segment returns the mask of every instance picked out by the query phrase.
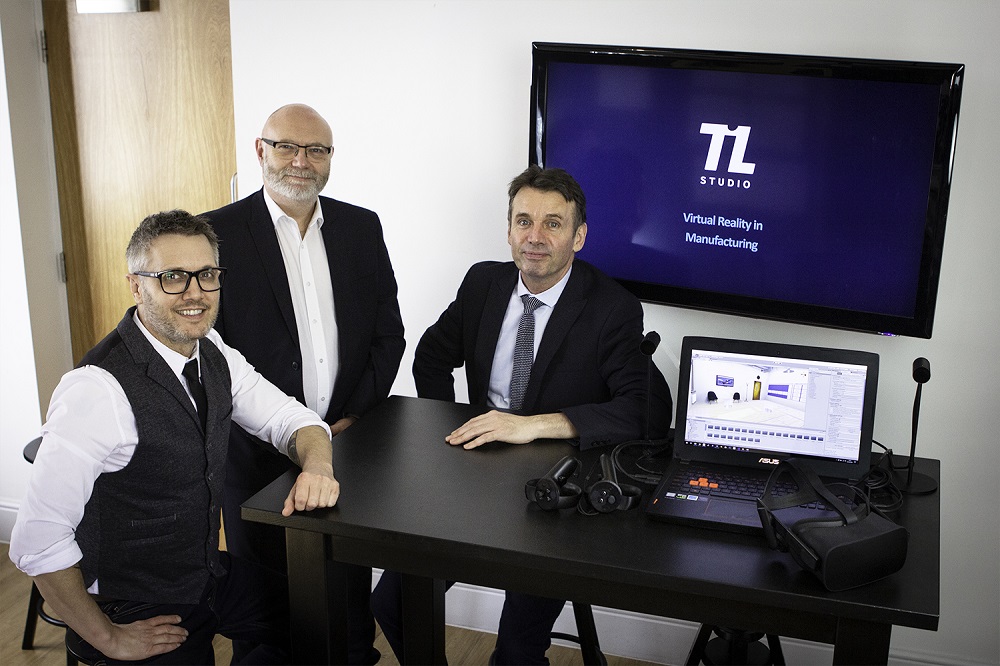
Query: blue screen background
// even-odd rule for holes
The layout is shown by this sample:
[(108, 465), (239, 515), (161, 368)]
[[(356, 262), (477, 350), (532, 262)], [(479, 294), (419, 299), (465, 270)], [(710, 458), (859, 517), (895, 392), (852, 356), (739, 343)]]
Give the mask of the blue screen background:
[[(588, 237), (580, 256), (616, 278), (745, 296), (909, 317), (914, 314), (931, 172), (939, 89), (935, 85), (760, 74), (551, 62), (548, 67), (545, 127), (545, 166), (565, 168), (581, 183), (588, 200)], [(735, 138), (726, 138), (716, 172), (705, 170), (711, 136), (700, 132), (702, 123), (752, 127), (743, 161), (756, 164), (752, 175), (727, 173)], [(748, 230), (685, 221), (684, 214), (744, 219), (756, 226)], [(691, 242), (687, 234), (755, 243), (758, 251)], [(702, 177), (739, 181), (743, 188), (702, 184)]]

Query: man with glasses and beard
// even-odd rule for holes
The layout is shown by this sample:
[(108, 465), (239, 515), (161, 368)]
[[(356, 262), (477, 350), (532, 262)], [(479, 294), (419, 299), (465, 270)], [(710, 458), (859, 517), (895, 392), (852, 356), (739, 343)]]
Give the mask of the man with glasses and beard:
[(10, 556), (19, 569), (32, 576), (45, 600), (68, 625), (67, 646), (90, 663), (215, 664), (212, 638), (219, 633), (246, 644), (245, 663), (289, 663), (288, 595), (279, 577), (260, 574), (260, 566), (218, 550), (225, 459), (231, 422), (271, 444), (302, 469), (284, 505), (283, 514), (335, 505), (341, 491), (333, 473), (330, 431), (320, 417), (268, 382), (213, 330), (225, 269), (219, 266), (218, 241), (208, 221), (181, 210), (147, 216), (134, 233), (126, 252), (129, 285), (136, 305), (128, 310), (118, 326), (63, 377), (53, 394), (29, 488), (12, 533)]
[[(374, 212), (320, 195), (330, 175), (333, 141), (330, 125), (313, 109), (299, 103), (278, 108), (266, 121), (255, 145), (264, 183), (261, 190), (229, 206), (207, 213), (221, 241), (221, 263), (227, 267), (230, 279), (223, 285), (221, 309), (216, 328), (226, 343), (240, 350), (260, 374), (322, 416), (336, 436), (388, 395), (405, 347), (395, 279), (378, 217)], [(284, 573), (286, 565), (283, 529), (244, 521), (240, 515), (240, 504), (290, 468), (288, 462), (238, 427), (232, 430), (223, 509), (227, 547), (232, 552)], [(373, 647), (375, 626), (369, 606), (371, 568), (353, 567), (349, 585), (349, 663), (376, 664), (380, 655)]]

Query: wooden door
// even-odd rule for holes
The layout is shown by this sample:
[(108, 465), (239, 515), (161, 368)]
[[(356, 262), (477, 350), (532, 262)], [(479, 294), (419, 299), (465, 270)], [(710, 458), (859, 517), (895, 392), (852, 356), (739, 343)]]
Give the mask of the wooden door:
[(77, 14), (75, 0), (43, 0), (47, 44), (50, 90), (74, 363), (115, 326), (132, 301), (125, 283), (125, 245), (140, 220), (150, 213), (179, 207), (196, 214), (230, 202), (230, 179), (236, 170), (230, 33), (228, 0), (153, 0), (150, 11), (127, 14)]

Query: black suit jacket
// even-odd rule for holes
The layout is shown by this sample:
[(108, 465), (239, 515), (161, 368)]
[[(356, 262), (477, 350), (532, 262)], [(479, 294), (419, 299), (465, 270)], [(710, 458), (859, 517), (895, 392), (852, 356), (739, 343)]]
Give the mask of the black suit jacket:
[[(405, 346), (404, 331), (397, 299), (397, 287), (378, 216), (374, 212), (326, 197), (320, 197), (324, 223), (321, 229), (331, 273), (338, 331), (339, 369), (326, 419), (331, 424), (346, 415), (362, 416), (390, 393)], [(302, 377), (302, 358), (287, 276), (274, 227), (261, 190), (231, 205), (206, 213), (220, 239), (220, 265), (228, 269), (222, 290), (219, 316), (215, 326), (227, 344), (241, 351), (251, 364), (278, 388), (305, 404)], [(258, 489), (275, 478), (285, 461), (262, 443), (249, 452), (234, 441), (230, 449), (230, 468), (227, 483)], [(254, 439), (240, 429), (234, 428), (234, 438)]]
[[(596, 268), (580, 260), (574, 260), (569, 280), (547, 323), (533, 365), (522, 412), (529, 414), (564, 412), (579, 432), (581, 449), (635, 439), (646, 436), (647, 383), (651, 384), (649, 437), (664, 437), (670, 424), (672, 404), (668, 386), (656, 366), (649, 367), (639, 348), (643, 333), (643, 308), (635, 297)], [(471, 404), (486, 404), (492, 361), (507, 306), (518, 279), (518, 270), (513, 263), (483, 262), (470, 268), (454, 301), (422, 337), (416, 349), (413, 372), (419, 396), (454, 401), (453, 369), (465, 365)]]

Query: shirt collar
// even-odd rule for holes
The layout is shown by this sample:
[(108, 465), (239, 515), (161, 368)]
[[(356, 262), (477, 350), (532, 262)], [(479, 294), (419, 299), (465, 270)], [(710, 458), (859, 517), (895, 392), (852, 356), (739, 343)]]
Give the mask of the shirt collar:
[[(262, 188), (264, 199), (273, 223), (275, 226), (283, 218), (291, 220), (289, 216), (283, 212), (279, 205), (271, 198), (266, 188)], [(323, 224), (322, 208), (318, 196), (314, 205), (312, 217), (307, 228), (315, 224), (321, 228)]]
[(548, 289), (537, 294), (532, 294), (524, 284), (519, 272), (517, 286), (517, 294), (518, 298), (526, 294), (531, 295), (540, 300), (543, 304), (554, 308), (565, 288), (572, 271), (572, 264), (563, 277), (554, 285)]

